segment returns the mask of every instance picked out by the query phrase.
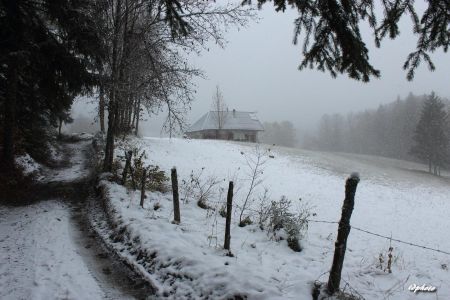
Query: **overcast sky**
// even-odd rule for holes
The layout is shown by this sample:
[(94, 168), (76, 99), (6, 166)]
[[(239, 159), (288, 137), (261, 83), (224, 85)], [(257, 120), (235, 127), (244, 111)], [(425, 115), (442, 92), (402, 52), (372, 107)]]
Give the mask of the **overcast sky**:
[[(302, 58), (301, 45), (294, 46), (292, 42), (294, 29), (293, 22), (297, 13), (293, 11), (278, 13), (274, 11), (272, 4), (267, 4), (258, 14), (261, 19), (257, 22), (251, 22), (248, 27), (229, 31), (226, 35), (228, 43), (224, 50), (213, 44), (200, 57), (192, 56), (192, 63), (204, 71), (208, 79), (196, 79), (197, 91), (196, 98), (186, 119), (192, 123), (211, 108), (212, 98), (216, 85), (220, 86), (229, 109), (256, 111), (261, 121), (272, 121), (291, 120), (298, 129), (312, 129), (323, 113), (343, 113), (363, 110), (367, 108), (376, 108), (379, 104), (393, 101), (399, 96), (403, 98), (410, 92), (422, 94), (434, 91), (440, 96), (450, 98), (450, 57), (441, 50), (433, 54), (432, 58), (437, 70), (431, 73), (423, 63), (417, 71), (414, 81), (408, 82), (402, 66), (408, 54), (415, 48), (416, 38), (411, 32), (411, 23), (407, 16), (403, 18), (400, 26), (401, 36), (394, 41), (385, 40), (379, 50), (375, 47), (370, 32), (366, 27), (361, 29), (366, 40), (372, 65), (381, 70), (381, 79), (374, 79), (369, 83), (364, 83), (349, 79), (346, 75), (341, 75), (335, 80), (329, 74), (314, 70), (297, 71), (298, 66)], [(163, 116), (151, 118), (143, 127), (145, 135), (159, 135)]]

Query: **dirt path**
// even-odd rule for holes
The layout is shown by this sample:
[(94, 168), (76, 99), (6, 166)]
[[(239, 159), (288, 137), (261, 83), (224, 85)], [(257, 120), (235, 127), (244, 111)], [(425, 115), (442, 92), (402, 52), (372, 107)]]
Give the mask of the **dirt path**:
[(21, 207), (0, 207), (0, 299), (144, 299), (152, 297), (153, 291), (151, 287), (139, 278), (107, 249), (90, 228), (88, 220), (88, 209), (86, 209), (88, 201), (94, 201), (88, 161), (90, 154), (90, 140), (85, 140), (74, 143), (63, 143), (64, 154), (59, 168), (46, 170), (43, 181), (35, 187), (33, 198), (40, 199), (33, 204)]

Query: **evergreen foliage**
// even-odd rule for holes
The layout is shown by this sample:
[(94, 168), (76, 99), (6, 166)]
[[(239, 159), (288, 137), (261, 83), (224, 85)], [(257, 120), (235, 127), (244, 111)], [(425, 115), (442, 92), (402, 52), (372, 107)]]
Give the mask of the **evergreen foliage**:
[[(275, 0), (273, 2), (276, 11), (285, 11), (288, 6), (296, 10), (299, 15), (295, 22), (294, 44), (303, 32), (305, 37), (302, 51), (304, 57), (299, 67), (300, 70), (309, 67), (329, 72), (335, 78), (339, 73), (346, 74), (351, 78), (367, 82), (372, 77), (380, 77), (380, 72), (369, 61), (369, 52), (360, 32), (361, 23), (366, 22), (373, 31), (375, 46), (380, 47), (382, 40), (387, 36), (391, 39), (395, 39), (400, 33), (398, 23), (403, 15), (409, 15), (413, 21), (413, 31), (418, 37), (416, 49), (408, 55), (403, 67), (407, 72), (407, 80), (413, 80), (414, 72), (423, 60), (427, 63), (430, 70), (434, 71), (435, 67), (428, 54), (440, 48), (447, 52), (450, 42), (450, 1), (446, 0), (427, 1), (427, 7), (421, 16), (417, 13), (413, 0), (387, 0), (381, 1), (365, 0)], [(378, 19), (374, 8), (376, 3), (381, 5), (384, 15)], [(257, 0), (259, 7), (271, 0)], [(243, 4), (250, 4), (252, 0), (243, 0)]]
[(424, 103), (421, 113), (421, 116), (416, 128), (414, 137), (415, 145), (411, 148), (411, 153), (421, 160), (428, 163), (430, 173), (433, 172), (436, 176), (440, 172), (440, 168), (449, 162), (448, 156), (449, 136), (447, 130), (447, 115), (444, 104), (433, 92)]
[(95, 29), (93, 16), (95, 12), (91, 1), (85, 0), (70, 1), (66, 0), (57, 1), (45, 0), (36, 1), (26, 0), (2, 0), (0, 4), (0, 97), (3, 145), (2, 162), (6, 170), (11, 170), (14, 164), (13, 159), (15, 146), (23, 148), (31, 154), (37, 151), (42, 152), (48, 139), (48, 126), (57, 127), (61, 113), (69, 110), (76, 95), (87, 92), (96, 84), (95, 71), (102, 60), (102, 45)]
[[(137, 148), (133, 148), (133, 149), (125, 152), (125, 156), (120, 159), (125, 163), (122, 171), (122, 184), (135, 190), (138, 188), (144, 174), (145, 174), (145, 189), (152, 191), (166, 192), (169, 190), (168, 183), (169, 179), (166, 175), (164, 171), (159, 168), (159, 166), (149, 165), (145, 165), (145, 161), (147, 158), (145, 151), (141, 151)], [(115, 177), (119, 178), (119, 167), (116, 171)], [(130, 159), (130, 165), (126, 163), (127, 158)], [(119, 163), (120, 167), (123, 163)], [(126, 175), (123, 177), (124, 171)]]

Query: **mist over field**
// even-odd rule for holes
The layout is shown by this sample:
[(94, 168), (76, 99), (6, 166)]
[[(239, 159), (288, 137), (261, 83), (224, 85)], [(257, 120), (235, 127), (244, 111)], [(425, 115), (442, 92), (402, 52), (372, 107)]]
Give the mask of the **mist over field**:
[(83, 299), (264, 300), (305, 299), (319, 300), (450, 299), (449, 265), (450, 187), (450, 2), (446, 0), (319, 0), (315, 1), (269, 0), (92, 0), (86, 1), (0, 0), (0, 250), (0, 299)]
[[(383, 40), (381, 48), (376, 48), (369, 28), (362, 26), (362, 35), (368, 39), (367, 45), (372, 62), (381, 72), (381, 78), (365, 83), (357, 82), (341, 74), (335, 79), (327, 73), (307, 69), (300, 71), (297, 68), (302, 58), (301, 45), (292, 44), (295, 12), (289, 9), (284, 13), (277, 13), (269, 6), (264, 6), (258, 13), (258, 19), (249, 21), (247, 26), (238, 30), (231, 28), (226, 34), (227, 44), (222, 48), (213, 42), (208, 43), (200, 55), (190, 54), (188, 60), (204, 71), (205, 78), (194, 79), (196, 92), (190, 109), (186, 115), (186, 128), (212, 108), (213, 98), (217, 86), (219, 86), (226, 104), (231, 109), (256, 112), (262, 123), (269, 123), (289, 121), (295, 129), (295, 139), (287, 142), (288, 146), (311, 147), (311, 138), (319, 135), (321, 121), (324, 115), (341, 115), (345, 120), (349, 114), (358, 115), (366, 111), (376, 110), (382, 105), (387, 105), (398, 100), (404, 100), (413, 96), (419, 98), (434, 91), (439, 96), (445, 99), (450, 98), (450, 88), (448, 84), (450, 62), (444, 52), (439, 49), (430, 56), (436, 63), (436, 71), (430, 72), (424, 63), (417, 70), (413, 81), (406, 80), (406, 72), (402, 67), (407, 56), (416, 45), (416, 36), (405, 29), (396, 40)], [(164, 108), (160, 113), (143, 116), (141, 135), (146, 136), (169, 136), (162, 128), (167, 112)], [(88, 105), (89, 100), (79, 100), (74, 104), (73, 111), (74, 119), (86, 117), (82, 123), (93, 123), (92, 119), (97, 113), (95, 103)], [(403, 17), (400, 22), (401, 28), (408, 28), (413, 25), (408, 17)], [(419, 9), (424, 9), (424, 3), (418, 2)], [(277, 142), (276, 139), (269, 140), (261, 139), (270, 143)], [(97, 130), (98, 125), (93, 125), (92, 132)], [(75, 126), (74, 133), (80, 130)]]

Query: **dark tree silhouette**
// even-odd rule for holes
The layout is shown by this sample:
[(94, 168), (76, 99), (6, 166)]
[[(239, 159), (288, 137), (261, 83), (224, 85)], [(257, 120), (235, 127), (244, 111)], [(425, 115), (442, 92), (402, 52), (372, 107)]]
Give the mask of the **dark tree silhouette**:
[(447, 127), (447, 115), (444, 104), (433, 92), (424, 103), (422, 110), (420, 119), (417, 125), (414, 137), (415, 145), (411, 148), (411, 153), (420, 159), (428, 163), (429, 167), (429, 172), (439, 176), (440, 172), (440, 169), (444, 164), (448, 162), (448, 153), (449, 137), (446, 131)]
[[(434, 71), (435, 67), (428, 54), (438, 49), (442, 49), (447, 52), (450, 42), (450, 0), (439, 0), (427, 1), (428, 6), (420, 17), (414, 6), (414, 0), (385, 0), (377, 2), (372, 0), (256, 0), (259, 7), (268, 2), (273, 2), (276, 11), (285, 11), (288, 6), (296, 10), (299, 15), (295, 22), (294, 44), (296, 44), (301, 33), (305, 35), (302, 52), (304, 57), (299, 67), (300, 70), (308, 67), (330, 72), (333, 77), (345, 73), (351, 78), (367, 82), (372, 77), (380, 77), (380, 72), (369, 62), (369, 52), (360, 32), (360, 24), (366, 21), (373, 31), (375, 46), (380, 47), (381, 41), (387, 36), (392, 39), (396, 38), (400, 33), (398, 24), (402, 15), (409, 15), (413, 21), (413, 26), (412, 30), (418, 37), (416, 49), (408, 55), (403, 67), (407, 72), (408, 81), (414, 78), (414, 72), (422, 60), (426, 62), (430, 70)], [(382, 18), (377, 18), (374, 6), (379, 2), (383, 10)], [(251, 4), (252, 0), (244, 0), (243, 4)]]
[(0, 5), (0, 105), (2, 109), (0, 115), (3, 125), (1, 133), (3, 138), (1, 162), (3, 166), (2, 171), (8, 172), (14, 168), (14, 154), (16, 146), (22, 147), (30, 153), (44, 148), (47, 138), (44, 127), (57, 126), (59, 114), (70, 108), (75, 95), (86, 92), (95, 85), (95, 71), (102, 58), (102, 46), (94, 25), (95, 13), (91, 1), (85, 0), (74, 1), (28, 0), (1, 0)]

